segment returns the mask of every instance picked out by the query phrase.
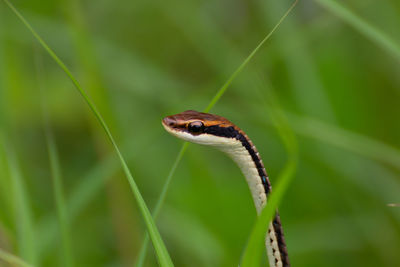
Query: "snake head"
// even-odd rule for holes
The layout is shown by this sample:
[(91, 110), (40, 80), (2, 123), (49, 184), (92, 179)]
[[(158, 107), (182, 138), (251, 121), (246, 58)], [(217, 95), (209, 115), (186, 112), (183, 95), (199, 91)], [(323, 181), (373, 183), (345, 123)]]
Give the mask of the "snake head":
[(199, 112), (192, 110), (188, 110), (181, 113), (165, 117), (162, 121), (162, 124), (169, 133), (183, 140), (204, 145), (212, 145), (217, 146), (225, 144), (231, 140), (229, 139), (236, 138), (241, 132), (241, 130), (228, 120), (220, 116), (212, 114)]

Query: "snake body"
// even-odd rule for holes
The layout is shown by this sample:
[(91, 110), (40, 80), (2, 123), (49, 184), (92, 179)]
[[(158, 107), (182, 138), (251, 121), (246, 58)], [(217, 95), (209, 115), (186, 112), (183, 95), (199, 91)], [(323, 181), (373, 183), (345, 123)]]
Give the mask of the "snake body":
[[(181, 139), (191, 142), (215, 147), (229, 155), (237, 164), (243, 173), (249, 186), (255, 205), (258, 214), (261, 212), (267, 201), (267, 197), (271, 191), (271, 186), (265, 169), (260, 156), (253, 143), (241, 129), (223, 117), (211, 114), (190, 110), (174, 115), (165, 117), (162, 122), (165, 129), (173, 135)], [(271, 267), (286, 267), (290, 266), (285, 240), (279, 214), (276, 212), (274, 219), (269, 224), (265, 240), (269, 263)]]

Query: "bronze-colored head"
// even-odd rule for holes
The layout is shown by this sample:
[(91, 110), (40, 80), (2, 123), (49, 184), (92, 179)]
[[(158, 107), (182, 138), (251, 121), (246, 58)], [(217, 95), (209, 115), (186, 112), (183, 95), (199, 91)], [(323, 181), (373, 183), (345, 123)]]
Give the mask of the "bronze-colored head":
[(242, 133), (241, 130), (228, 120), (220, 116), (207, 113), (198, 112), (193, 110), (188, 110), (178, 114), (165, 117), (162, 121), (163, 126), (168, 132), (177, 137), (184, 140), (196, 143), (208, 145), (219, 145), (221, 142), (226, 143), (227, 139), (235, 138)]

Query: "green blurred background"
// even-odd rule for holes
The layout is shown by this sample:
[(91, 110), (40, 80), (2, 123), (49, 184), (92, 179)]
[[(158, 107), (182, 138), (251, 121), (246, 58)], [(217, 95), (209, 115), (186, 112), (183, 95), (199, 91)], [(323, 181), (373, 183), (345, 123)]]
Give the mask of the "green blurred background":
[[(329, 0), (305, 0), (300, 2), (276, 32), (234, 82), (211, 112), (227, 117), (246, 131), (258, 148), (273, 184), (287, 161), (287, 153), (277, 129), (271, 121), (271, 109), (279, 106), (286, 116), (299, 144), (299, 164), (295, 177), (279, 207), (292, 266), (400, 266), (400, 207), (388, 207), (389, 203), (400, 203), (400, 67), (400, 2), (396, 0), (381, 1), (365, 0), (338, 1), (392, 41), (395, 47), (392, 51), (379, 42), (379, 38), (347, 23), (322, 3)], [(150, 209), (154, 206), (182, 142), (167, 134), (161, 126), (161, 117), (189, 109), (202, 110), (228, 78), (272, 28), (292, 2), (275, 0), (169, 1), (144, 0), (126, 1), (12, 1), (72, 71), (91, 96), (111, 129)], [(145, 228), (130, 188), (104, 132), (70, 81), (5, 4), (0, 2), (0, 248), (38, 266), (64, 266), (63, 249), (57, 220), (51, 168), (46, 143), (44, 118), (47, 117), (57, 146), (70, 230), (69, 234), (75, 266), (133, 266), (144, 236)], [(158, 222), (159, 229), (176, 266), (237, 266), (256, 216), (255, 210), (246, 182), (233, 162), (220, 152), (210, 148), (190, 145), (174, 177)], [(146, 266), (158, 266), (152, 248), (146, 260)]]

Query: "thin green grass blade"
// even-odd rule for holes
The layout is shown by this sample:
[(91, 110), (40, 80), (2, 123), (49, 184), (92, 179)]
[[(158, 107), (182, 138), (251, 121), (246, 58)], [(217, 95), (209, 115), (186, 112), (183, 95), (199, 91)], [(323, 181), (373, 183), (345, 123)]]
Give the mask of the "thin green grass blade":
[(0, 259), (10, 264), (10, 265), (24, 267), (33, 267), (33, 265), (27, 263), (18, 257), (8, 252), (3, 250), (0, 247)]
[(58, 57), (53, 51), (36, 32), (29, 23), (8, 0), (3, 0), (15, 14), (31, 32), (37, 40), (47, 52), (51, 56), (67, 75), (88, 105), (101, 125), (115, 150), (117, 154), (125, 174), (130, 184), (131, 188), (143, 217), (155, 249), (160, 266), (174, 266), (159, 232), (141, 194), (121, 153), (107, 125), (94, 104), (67, 67)]
[[(153, 211), (152, 215), (153, 215), (154, 220), (156, 220), (160, 212), (162, 206), (165, 200), (167, 193), (169, 187), (174, 173), (185, 152), (186, 151), (189, 144), (189, 143), (185, 142), (182, 147), (172, 167), (164, 184), (159, 198), (158, 199)], [(146, 233), (145, 237), (142, 244), (135, 266), (143, 266), (146, 256), (148, 248), (149, 238), (148, 234)]]
[(264, 44), (272, 35), (297, 4), (298, 0), (295, 0), (294, 2), (273, 28), (267, 35), (256, 47), (242, 63), (229, 78), (225, 83), (219, 90), (210, 102), (208, 106), (204, 109), (204, 112), (209, 112), (212, 108), (215, 105), (225, 92), (229, 86), (236, 77), (244, 68), (259, 50)]
[[(250, 61), (259, 50), (272, 35), (296, 5), (299, 0), (295, 0), (294, 2), (273, 28), (266, 36), (256, 47), (228, 79), (225, 83), (217, 92), (203, 112), (209, 112), (215, 105), (223, 95), (232, 82)], [(157, 215), (163, 204), (165, 200), (166, 194), (168, 190), (170, 182), (177, 167), (187, 148), (187, 143), (185, 142), (182, 146), (180, 152), (177, 157), (171, 169), (164, 185), (163, 186), (162, 193), (158, 199), (155, 211), (157, 211)], [(137, 267), (142, 267), (147, 253), (148, 239), (146, 235), (145, 237), (138, 258), (135, 265)], [(156, 218), (156, 216), (153, 217)]]
[(360, 17), (339, 3), (335, 1), (329, 0), (313, 0), (331, 12), (363, 34), (368, 38), (395, 56), (400, 60), (400, 45), (379, 29), (374, 26), (370, 24)]
[(17, 232), (17, 242), (19, 250), (19, 255), (24, 259), (34, 264), (36, 263), (37, 259), (34, 243), (35, 233), (34, 235), (32, 215), (30, 208), (30, 201), (28, 195), (26, 191), (25, 186), (18, 162), (14, 150), (10, 146), (6, 146), (6, 157), (8, 162), (11, 180), (12, 180), (12, 188), (14, 199), (15, 221)]
[(67, 214), (63, 189), (61, 173), (59, 160), (57, 150), (54, 139), (47, 128), (46, 138), (47, 146), (51, 168), (53, 183), (54, 196), (56, 201), (57, 213), (58, 220), (61, 233), (62, 248), (63, 254), (63, 261), (65, 266), (68, 267), (74, 266), (74, 262), (73, 257), (71, 246), (70, 233), (68, 223)]
[(257, 220), (255, 225), (252, 230), (248, 243), (243, 256), (241, 265), (239, 266), (245, 267), (249, 267), (260, 266), (260, 262), (261, 256), (265, 248), (264, 244), (266, 232), (266, 227), (272, 219), (275, 213), (276, 208), (279, 204), (282, 199), (284, 194), (291, 182), (294, 176), (297, 166), (297, 157), (292, 157), (294, 158), (290, 158), (287, 164), (279, 177), (279, 181), (273, 192), (268, 199), (268, 203), (261, 213)]

